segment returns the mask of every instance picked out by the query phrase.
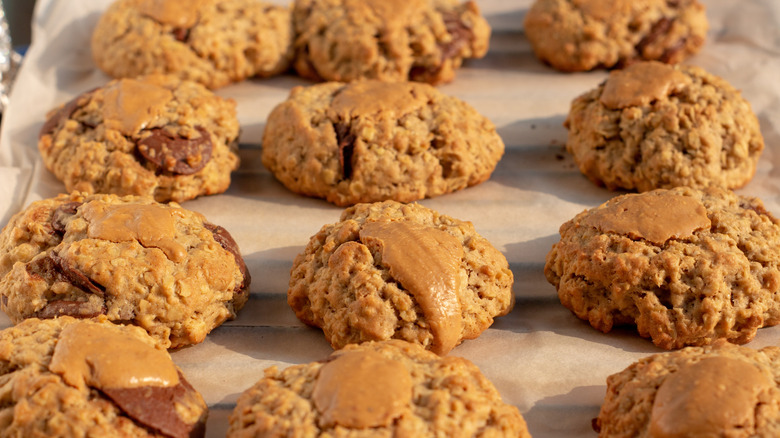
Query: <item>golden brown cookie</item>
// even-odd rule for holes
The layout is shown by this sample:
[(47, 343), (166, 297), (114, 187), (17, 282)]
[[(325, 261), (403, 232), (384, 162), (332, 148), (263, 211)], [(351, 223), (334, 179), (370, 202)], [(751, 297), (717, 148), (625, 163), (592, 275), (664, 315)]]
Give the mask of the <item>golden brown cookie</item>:
[(680, 186), (703, 187), (714, 185), (732, 189), (744, 186), (753, 178), (764, 144), (758, 121), (749, 104), (728, 82), (694, 66), (671, 66), (656, 62), (640, 62), (620, 71), (613, 71), (605, 82), (573, 100), (565, 126), (569, 131), (566, 147), (584, 175), (595, 183), (613, 190), (622, 189), (641, 191)]
[(291, 64), (293, 35), (290, 12), (288, 8), (257, 0), (115, 0), (100, 18), (94, 29), (91, 42), (93, 59), (100, 69), (115, 78), (130, 78), (153, 73), (170, 74), (182, 79), (194, 81), (212, 89), (255, 76), (265, 77), (284, 72)]
[(282, 436), (315, 437), (320, 436), (365, 437), (369, 436), (434, 437), (507, 437), (530, 438), (525, 422), (516, 407), (503, 403), (497, 390), (475, 365), (465, 359), (454, 357), (439, 357), (417, 345), (397, 340), (348, 346), (322, 361), (288, 367), (280, 372), (275, 366), (267, 369), (263, 378), (241, 395), (231, 416), (227, 437)]
[(159, 204), (148, 197), (73, 194), (35, 202), (14, 216), (0, 234), (0, 306), (15, 324), (27, 318), (51, 318), (63, 315), (86, 318), (104, 315), (111, 322), (137, 325), (148, 331), (162, 346), (173, 348), (201, 342), (210, 331), (235, 315), (248, 299), (250, 277), (235, 241), (224, 228), (210, 223), (200, 214), (182, 208), (177, 204)]
[(605, 68), (622, 67), (638, 60), (655, 60), (667, 63), (677, 63), (698, 52), (704, 43), (708, 27), (704, 6), (697, 0), (536, 0), (524, 18), (524, 29), (536, 56), (556, 69), (569, 72)]
[(780, 221), (767, 211), (759, 199), (741, 196), (715, 187), (703, 190), (680, 188), (619, 196), (596, 208), (584, 211), (560, 227), (561, 238), (547, 255), (544, 271), (548, 281), (556, 287), (562, 304), (597, 329), (606, 332), (619, 325), (635, 324), (640, 336), (651, 338), (654, 344), (665, 349), (680, 348), (687, 345), (707, 345), (721, 338), (738, 345), (752, 340), (758, 328), (780, 323)]
[(102, 317), (96, 321), (80, 320), (65, 316), (50, 320), (28, 319), (16, 326), (0, 331), (0, 376), (2, 400), (0, 407), (0, 437), (152, 437), (183, 438), (204, 436), (207, 407), (201, 395), (191, 386), (165, 350), (155, 346), (155, 341), (139, 328), (112, 324)]
[(437, 84), (451, 81), (464, 59), (483, 57), (487, 53), (491, 29), (474, 1), (442, 0), (295, 0), (293, 7), (293, 18), (296, 35), (294, 66), (301, 76), (316, 80), (349, 82), (360, 79), (377, 79), (385, 81), (404, 81), (409, 80)]
[(402, 204), (392, 201), (370, 204), (360, 204), (344, 210), (338, 223), (324, 226), (310, 241), (305, 250), (295, 258), (288, 290), (288, 302), (300, 319), (307, 324), (322, 328), (326, 337), (336, 349), (352, 343), (395, 338), (417, 343), (443, 356), (465, 339), (474, 339), (492, 324), (494, 318), (508, 313), (514, 304), (512, 289), (513, 275), (504, 256), (475, 231), (472, 224), (443, 215), (417, 204)]
[(287, 100), (276, 107), (269, 115), (263, 136), (262, 162), (288, 189), (304, 195), (323, 198), (339, 206), (387, 200), (409, 202), (448, 193), (481, 183), (489, 178), (504, 153), (504, 144), (490, 121), (460, 99), (444, 95), (432, 86), (418, 83), (389, 83), (378, 81), (363, 81), (347, 84), (334, 82), (294, 88)]

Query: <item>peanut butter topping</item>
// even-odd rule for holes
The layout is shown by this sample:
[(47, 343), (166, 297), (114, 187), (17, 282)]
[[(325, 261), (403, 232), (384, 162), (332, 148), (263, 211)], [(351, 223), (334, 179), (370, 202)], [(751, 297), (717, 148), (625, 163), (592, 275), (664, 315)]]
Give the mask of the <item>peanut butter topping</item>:
[(410, 89), (418, 88), (418, 84), (400, 83), (393, 83), (378, 81), (363, 81), (347, 85), (334, 97), (331, 107), (335, 112), (346, 120), (356, 117), (372, 115), (381, 112), (386, 113), (392, 116), (399, 117), (410, 112), (424, 103), (418, 95), (411, 93)]
[(582, 220), (581, 225), (596, 228), (602, 232), (626, 235), (633, 239), (643, 239), (660, 246), (670, 239), (682, 239), (690, 237), (698, 230), (708, 229), (711, 225), (706, 209), (700, 201), (690, 197), (669, 193), (663, 190), (627, 195), (598, 208)]
[(162, 24), (170, 25), (176, 28), (189, 28), (193, 26), (198, 22), (200, 15), (199, 10), (204, 5), (204, 0), (143, 0), (138, 6), (139, 12), (143, 15), (149, 16), (154, 20)]
[(321, 368), (312, 393), (314, 404), (321, 415), (320, 427), (332, 427), (337, 425), (349, 428), (362, 429), (389, 425), (404, 412), (411, 403), (412, 395), (412, 381), (409, 371), (403, 363), (386, 357), (374, 351), (352, 351), (341, 354), (334, 360), (327, 363)]
[(635, 63), (623, 70), (616, 70), (611, 72), (607, 80), (600, 98), (601, 103), (610, 109), (620, 109), (635, 106), (645, 106), (654, 101), (664, 98), (673, 92), (678, 91), (691, 83), (690, 78), (674, 67), (664, 63), (653, 61)]
[(650, 428), (650, 435), (655, 438), (672, 438), (722, 436), (727, 432), (753, 425), (759, 393), (775, 385), (774, 381), (757, 367), (743, 360), (719, 356), (714, 356), (686, 366), (669, 376), (659, 388), (651, 411)]
[(120, 131), (124, 135), (134, 135), (146, 127), (163, 113), (168, 102), (174, 97), (171, 91), (158, 85), (133, 79), (121, 79), (104, 90), (104, 97), (103, 116), (106, 127)]
[(446, 354), (458, 344), (462, 330), (461, 308), (458, 295), (461, 286), (460, 269), (463, 252), (462, 244), (453, 236), (441, 230), (431, 227), (426, 227), (404, 221), (366, 222), (360, 232), (360, 239), (365, 245), (373, 240), (378, 242), (382, 250), (382, 264), (389, 267), (390, 275), (413, 295), (430, 325), (434, 339), (431, 351), (441, 355)]
[(61, 375), (66, 383), (77, 388), (88, 386), (100, 389), (115, 388), (134, 388), (148, 386), (170, 387), (179, 384), (178, 371), (167, 353), (104, 324), (74, 323), (63, 328), (53, 354), (49, 367), (52, 372)]
[(187, 254), (186, 248), (173, 239), (176, 233), (174, 215), (181, 215), (181, 209), (169, 208), (163, 206), (138, 204), (110, 205), (98, 202), (91, 202), (82, 207), (83, 215), (89, 223), (87, 234), (89, 238), (100, 239), (118, 243), (136, 240), (144, 247), (153, 247), (162, 250), (171, 261), (178, 262), (184, 260)]
[(602, 20), (628, 12), (630, 9), (630, 0), (575, 0), (574, 3), (584, 14), (597, 19)]

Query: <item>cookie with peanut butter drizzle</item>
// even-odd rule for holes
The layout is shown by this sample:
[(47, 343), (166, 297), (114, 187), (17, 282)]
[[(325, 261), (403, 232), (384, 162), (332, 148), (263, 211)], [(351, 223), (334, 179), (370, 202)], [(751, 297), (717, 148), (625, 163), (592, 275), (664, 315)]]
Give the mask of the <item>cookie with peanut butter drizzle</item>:
[(15, 324), (27, 318), (54, 318), (65, 315), (80, 318), (104, 317), (114, 323), (142, 326), (162, 347), (175, 348), (201, 342), (212, 329), (233, 318), (247, 301), (250, 277), (235, 241), (224, 228), (210, 223), (200, 214), (181, 208), (177, 203), (160, 204), (147, 197), (104, 195), (72, 194), (35, 202), (12, 218), (0, 235), (0, 306)]
[(315, 80), (349, 82), (362, 79), (376, 79), (384, 81), (414, 81), (435, 84), (450, 82), (455, 76), (455, 72), (466, 59), (481, 58), (487, 53), (491, 30), (487, 21), (483, 18), (475, 1), (443, 0), (295, 0), (293, 7), (293, 20), (296, 37), (294, 42), (295, 58), (293, 65), (301, 76)]
[(292, 48), (293, 38), (291, 16), (289, 8), (258, 0), (115, 0), (101, 16), (94, 28), (91, 41), (92, 56), (98, 67), (113, 78), (131, 78), (148, 74), (169, 74), (185, 80), (194, 81), (213, 89), (254, 77), (269, 77), (283, 72), (289, 68), (293, 53)]
[(321, 328), (334, 348), (341, 348), (348, 344), (377, 340), (400, 339), (419, 344), (440, 355), (445, 355), (465, 339), (475, 338), (492, 324), (495, 317), (509, 313), (514, 302), (512, 291), (513, 276), (503, 255), (475, 231), (472, 224), (443, 215), (419, 205), (388, 201), (374, 204), (359, 204), (344, 211), (338, 223), (324, 226), (294, 260), (288, 291), (288, 302), (300, 320), (307, 324)]
[(699, 0), (646, 0), (641, 2), (632, 0), (536, 0), (530, 8), (524, 19), (524, 30), (535, 54), (540, 60), (559, 70), (567, 72), (586, 71), (598, 68), (621, 68), (636, 61), (651, 60), (674, 64), (679, 63), (699, 51), (705, 42), (708, 24), (704, 6)]
[(238, 167), (237, 142), (239, 128), (234, 101), (218, 97), (197, 83), (179, 80), (171, 76), (152, 75), (139, 78), (114, 80), (105, 86), (78, 96), (67, 103), (50, 111), (39, 133), (38, 147), (46, 167), (65, 184), (67, 190), (91, 193), (109, 193), (121, 195), (151, 195), (159, 202), (175, 201), (180, 202), (199, 196), (224, 192), (230, 184), (232, 171)]
[(599, 414), (592, 424), (601, 438), (624, 436), (664, 438), (704, 436), (755, 437), (777, 436), (780, 430), (780, 348), (772, 346), (758, 350), (732, 345), (722, 341), (707, 347), (688, 347), (678, 351), (650, 356), (635, 362), (624, 370), (608, 377), (606, 395)]
[(634, 325), (641, 336), (651, 338), (654, 344), (665, 349), (708, 345), (720, 339), (737, 344), (750, 342), (760, 327), (776, 325), (780, 320), (780, 221), (767, 211), (759, 199), (739, 196), (727, 190), (714, 187), (702, 190), (681, 187), (619, 196), (596, 208), (584, 211), (560, 227), (560, 239), (547, 255), (544, 272), (548, 281), (556, 287), (561, 303), (579, 317), (605, 333), (620, 325)]
[(504, 153), (504, 145), (493, 124), (469, 105), (457, 98), (445, 95), (430, 85), (418, 83), (390, 83), (372, 80), (346, 84), (333, 82), (291, 89), (289, 98), (273, 109), (268, 118), (263, 136), (262, 162), (282, 184), (292, 191), (308, 196), (323, 198), (339, 206), (388, 200), (408, 202), (449, 193), (482, 183), (489, 178)]
[(0, 408), (0, 436), (53, 436), (150, 437), (185, 438), (204, 436), (207, 407), (202, 397), (187, 381), (168, 353), (140, 328), (112, 324), (102, 317), (95, 321), (77, 319), (65, 316), (55, 319), (28, 319), (16, 326), (0, 331), (0, 379), (4, 384), (4, 402)]
[(572, 155), (581, 172), (592, 181), (611, 190), (647, 191), (652, 189), (688, 186), (701, 188), (711, 185), (732, 189), (742, 187), (752, 179), (764, 144), (758, 120), (747, 101), (725, 80), (694, 66), (671, 66), (656, 62), (641, 62), (619, 71), (613, 71), (604, 83), (574, 99), (565, 123), (568, 133), (566, 148)]
[(503, 403), (497, 390), (472, 362), (458, 357), (439, 357), (418, 345), (398, 340), (349, 345), (322, 361), (292, 366), (280, 371), (275, 366), (267, 369), (263, 378), (239, 396), (236, 407), (230, 417), (229, 438), (253, 436), (389, 436), (414, 437), (445, 436), (497, 436), (530, 438), (525, 422), (516, 407)]

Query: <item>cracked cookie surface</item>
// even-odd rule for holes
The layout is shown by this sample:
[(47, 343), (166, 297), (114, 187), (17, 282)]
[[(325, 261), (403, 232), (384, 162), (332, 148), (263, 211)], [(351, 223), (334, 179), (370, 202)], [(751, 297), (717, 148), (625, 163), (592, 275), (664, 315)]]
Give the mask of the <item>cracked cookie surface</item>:
[(417, 83), (388, 83), (377, 81), (364, 81), (348, 84), (332, 82), (305, 87), (295, 87), (286, 101), (278, 105), (269, 115), (263, 136), (262, 162), (289, 190), (308, 196), (323, 198), (339, 206), (386, 200), (409, 202), (448, 193), (478, 184), (488, 179), (504, 152), (504, 145), (493, 124), (463, 101), (444, 95), (430, 85)]
[(678, 351), (653, 355), (642, 359), (607, 379), (607, 392), (598, 417), (593, 424), (600, 438), (620, 437), (691, 436), (765, 437), (780, 435), (780, 348), (772, 346), (758, 350), (723, 343), (705, 347), (689, 347)]
[(704, 43), (708, 27), (704, 6), (698, 0), (537, 0), (530, 8), (524, 19), (525, 33), (537, 57), (558, 70), (570, 72), (605, 68), (622, 67), (639, 60), (655, 60), (667, 63), (678, 63), (699, 51)]
[(289, 9), (257, 0), (117, 0), (103, 13), (94, 29), (91, 42), (93, 58), (98, 67), (114, 78), (130, 78), (151, 73), (170, 74), (186, 80), (192, 80), (212, 89), (255, 76), (266, 77), (281, 73), (289, 67), (292, 59), (292, 23)]
[(724, 189), (712, 188), (701, 190), (683, 187), (619, 196), (596, 208), (584, 211), (560, 227), (560, 239), (547, 255), (544, 272), (549, 282), (555, 286), (562, 304), (579, 317), (605, 333), (620, 325), (635, 325), (641, 336), (651, 338), (654, 344), (665, 349), (707, 345), (721, 338), (738, 345), (753, 340), (758, 328), (779, 324), (780, 318), (780, 221), (767, 211), (759, 199), (740, 196)]
[(230, 183), (232, 171), (238, 167), (237, 142), (239, 127), (234, 100), (218, 97), (197, 83), (179, 80), (172, 76), (153, 75), (132, 79), (113, 80), (103, 87), (82, 94), (49, 112), (39, 134), (38, 147), (46, 167), (65, 184), (67, 191), (124, 195), (150, 195), (160, 202), (174, 201), (181, 202), (198, 196), (225, 192)]
[(348, 346), (321, 361), (291, 366), (281, 371), (274, 367), (267, 369), (263, 378), (241, 395), (231, 416), (228, 437), (273, 436), (298, 436), (302, 437), (331, 436), (354, 437), (379, 436), (444, 436), (459, 437), (480, 436), (485, 437), (498, 436), (530, 438), (525, 422), (516, 407), (503, 403), (497, 390), (472, 362), (458, 357), (440, 357), (411, 343), (396, 340)]
[(492, 324), (495, 317), (508, 313), (515, 302), (512, 291), (513, 275), (504, 256), (475, 231), (471, 223), (446, 216), (420, 205), (388, 201), (369, 204), (360, 204), (346, 209), (337, 223), (324, 226), (294, 260), (288, 291), (288, 302), (300, 320), (307, 324), (321, 328), (334, 349), (348, 344), (395, 338), (417, 343), (439, 354), (445, 354), (462, 341), (475, 338)]
[(295, 0), (293, 8), (293, 19), (296, 32), (294, 66), (301, 76), (315, 80), (348, 82), (360, 79), (377, 79), (385, 81), (415, 81), (436, 84), (451, 81), (464, 59), (483, 57), (487, 53), (491, 30), (488, 24), (481, 14), (474, 0), (461, 3), (457, 0)]
[(28, 319), (13, 327), (0, 331), (0, 377), (2, 400), (0, 407), (0, 437), (40, 436), (61, 437), (93, 436), (110, 437), (154, 437), (183, 438), (204, 436), (207, 407), (202, 397), (188, 382), (165, 350), (155, 346), (155, 342), (142, 330), (136, 327), (111, 324), (102, 317), (95, 321), (64, 317), (48, 320)]
[(250, 278), (236, 243), (225, 229), (210, 223), (200, 214), (182, 208), (176, 204), (160, 204), (146, 197), (73, 194), (35, 202), (14, 216), (0, 234), (0, 306), (15, 324), (27, 318), (52, 318), (63, 315), (86, 318), (103, 315), (112, 322), (137, 325), (145, 329), (165, 348), (175, 348), (201, 342), (210, 331), (235, 315), (248, 299)]
[(703, 187), (714, 185), (732, 189), (742, 187), (752, 179), (764, 144), (758, 120), (747, 101), (725, 80), (694, 66), (670, 66), (655, 62), (640, 62), (620, 71), (613, 71), (604, 83), (573, 100), (565, 125), (569, 132), (566, 146), (583, 174), (595, 183), (612, 190), (621, 189), (640, 191), (680, 186)]

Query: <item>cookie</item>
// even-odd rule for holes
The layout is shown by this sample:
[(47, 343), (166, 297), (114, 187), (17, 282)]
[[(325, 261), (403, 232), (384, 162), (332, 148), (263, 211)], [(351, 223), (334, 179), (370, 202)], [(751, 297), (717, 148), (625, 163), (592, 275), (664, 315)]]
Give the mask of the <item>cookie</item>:
[(544, 270), (547, 280), (556, 287), (561, 303), (579, 317), (605, 333), (620, 325), (635, 325), (641, 336), (651, 338), (654, 344), (665, 349), (707, 345), (720, 338), (739, 345), (751, 341), (759, 328), (780, 323), (780, 221), (767, 211), (759, 199), (740, 196), (721, 188), (697, 189), (681, 187), (619, 196), (598, 207), (583, 212), (560, 227), (560, 239), (547, 255)]
[(64, 315), (87, 318), (103, 315), (111, 322), (137, 325), (145, 329), (164, 347), (175, 348), (201, 342), (210, 331), (235, 315), (247, 301), (250, 277), (236, 243), (225, 229), (209, 222), (200, 214), (182, 208), (177, 204), (160, 204), (146, 197), (73, 194), (35, 202), (14, 216), (0, 234), (0, 306), (15, 324), (27, 318), (51, 318)]
[(115, 0), (99, 19), (92, 34), (91, 47), (93, 60), (100, 69), (114, 78), (130, 78), (150, 74), (170, 74), (185, 80), (194, 81), (212, 89), (253, 77), (267, 77), (286, 71), (291, 65), (293, 35), (290, 9), (258, 0)]
[(678, 63), (699, 51), (705, 42), (708, 25), (704, 6), (698, 0), (649, 0), (645, 1), (623, 0), (536, 0), (527, 13), (524, 20), (524, 30), (534, 52), (539, 59), (556, 69), (567, 72), (586, 71), (598, 68), (624, 67), (636, 61), (652, 60), (673, 64)]
[(334, 82), (293, 88), (288, 99), (273, 109), (268, 118), (263, 135), (262, 162), (288, 190), (308, 196), (322, 198), (339, 206), (387, 200), (406, 202), (437, 196), (478, 184), (488, 179), (504, 153), (504, 144), (491, 122), (462, 100), (444, 95), (430, 85), (417, 83), (387, 83), (376, 80), (347, 84)]
[(758, 121), (749, 104), (728, 82), (697, 67), (689, 66), (671, 66), (656, 62), (641, 62), (620, 71), (613, 71), (604, 83), (573, 100), (565, 125), (569, 132), (566, 146), (582, 173), (595, 183), (613, 190), (621, 189), (638, 191), (685, 186), (702, 188), (711, 185), (734, 189), (745, 185), (753, 178), (764, 144)]
[(393, 340), (347, 347), (331, 354), (326, 360), (288, 367), (280, 372), (275, 366), (267, 369), (263, 378), (240, 396), (230, 419), (227, 437), (272, 436), (415, 436), (498, 436), (530, 438), (525, 422), (516, 407), (503, 403), (497, 390), (472, 362), (456, 357), (439, 357), (415, 344)]
[(175, 201), (180, 202), (199, 196), (224, 192), (230, 184), (232, 171), (238, 168), (237, 141), (239, 130), (235, 101), (218, 97), (200, 85), (190, 81), (182, 81), (171, 76), (152, 75), (141, 78), (115, 80), (100, 88), (80, 95), (49, 112), (39, 134), (38, 146), (45, 165), (71, 191), (125, 195), (151, 195), (159, 202)]
[(607, 392), (598, 417), (592, 424), (601, 438), (616, 437), (768, 437), (780, 435), (780, 348), (772, 346), (759, 350), (731, 345), (724, 342), (710, 347), (689, 347), (679, 351), (654, 355), (643, 359), (607, 379)]
[(360, 79), (376, 79), (386, 81), (415, 81), (436, 84), (451, 82), (464, 59), (484, 57), (488, 49), (491, 30), (474, 1), (460, 2), (456, 0), (294, 0), (293, 19), (296, 36), (294, 44), (295, 56), (294, 67), (301, 76), (315, 80), (350, 82)]
[(80, 320), (65, 316), (48, 320), (30, 319), (0, 332), (0, 378), (3, 402), (0, 408), (0, 436), (7, 437), (98, 437), (156, 437), (183, 438), (204, 436), (207, 407), (201, 395), (192, 387), (164, 349), (156, 348), (153, 340), (142, 330), (136, 327), (110, 324), (104, 317), (96, 321)]
[(387, 201), (382, 203), (360, 204), (346, 209), (337, 223), (324, 226), (294, 260), (288, 292), (288, 302), (300, 320), (307, 324), (321, 328), (334, 348), (341, 348), (348, 344), (395, 338), (417, 343), (443, 356), (465, 339), (474, 339), (492, 324), (494, 318), (508, 313), (515, 302), (512, 291), (513, 275), (504, 256), (475, 231), (472, 224), (446, 216), (420, 205)]

